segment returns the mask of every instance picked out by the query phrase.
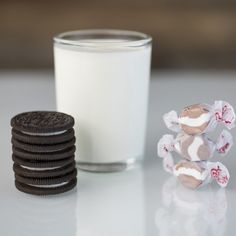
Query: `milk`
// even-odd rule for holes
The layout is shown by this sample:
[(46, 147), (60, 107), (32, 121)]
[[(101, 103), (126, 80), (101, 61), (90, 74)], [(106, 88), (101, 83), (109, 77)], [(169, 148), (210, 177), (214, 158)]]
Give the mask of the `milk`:
[(117, 48), (114, 50), (107, 49), (105, 40), (96, 42), (104, 45), (104, 51), (102, 46), (98, 49), (82, 49), (76, 46), (59, 44), (54, 44), (55, 73), (56, 81), (56, 93), (57, 107), (58, 111), (64, 112), (72, 115), (75, 119), (76, 143), (76, 160), (80, 162), (91, 163), (107, 163), (122, 162), (134, 158), (143, 156), (144, 146), (149, 83), (150, 63), (151, 45), (146, 45), (141, 47)]

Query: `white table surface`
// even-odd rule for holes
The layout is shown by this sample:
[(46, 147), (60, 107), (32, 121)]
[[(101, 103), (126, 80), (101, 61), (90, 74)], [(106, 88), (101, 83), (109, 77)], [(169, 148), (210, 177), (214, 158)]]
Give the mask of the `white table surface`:
[[(145, 236), (160, 235), (165, 236), (174, 235), (189, 236), (193, 235), (210, 236), (235, 235), (236, 231), (235, 219), (236, 215), (236, 146), (233, 147), (228, 156), (214, 159), (221, 160), (228, 167), (231, 174), (231, 178), (227, 189), (220, 189), (215, 183), (197, 191), (185, 189), (171, 177), (162, 170), (161, 161), (156, 155), (156, 142), (163, 134), (168, 132), (162, 121), (162, 114), (172, 109), (180, 109), (186, 105), (201, 102), (211, 103), (216, 99), (224, 99), (236, 107), (236, 72), (216, 72), (165, 72), (153, 73), (150, 89), (150, 96), (145, 161), (142, 167), (124, 172), (104, 174), (98, 174), (79, 171), (77, 188), (69, 193), (48, 197), (40, 197), (28, 195), (17, 191), (14, 185), (14, 178), (12, 168), (10, 133), (11, 128), (9, 123), (12, 116), (18, 113), (29, 110), (36, 110), (55, 109), (55, 96), (53, 75), (51, 72), (18, 71), (14, 72), (0, 72), (0, 163), (0, 236), (33, 236), (37, 235), (74, 236)], [(236, 129), (232, 131), (234, 138), (236, 133)]]

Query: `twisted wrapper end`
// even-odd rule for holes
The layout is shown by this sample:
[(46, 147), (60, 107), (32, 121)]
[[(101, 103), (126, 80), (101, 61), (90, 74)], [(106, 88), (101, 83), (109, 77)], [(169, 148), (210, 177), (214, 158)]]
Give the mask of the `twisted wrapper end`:
[(217, 138), (216, 147), (217, 152), (221, 154), (222, 155), (226, 155), (229, 151), (231, 148), (233, 144), (233, 138), (231, 134), (226, 130), (223, 130), (218, 139)]
[(157, 145), (157, 153), (159, 157), (164, 158), (168, 155), (168, 153), (172, 152), (174, 149), (174, 144), (175, 140), (173, 135), (165, 134), (167, 135), (163, 135), (161, 139), (159, 141)]
[(218, 162), (208, 162), (207, 164), (207, 168), (210, 174), (212, 179), (213, 179), (222, 187), (226, 187), (229, 181), (230, 177), (229, 171), (228, 170), (222, 163)]
[(236, 117), (234, 109), (228, 102), (222, 101), (218, 100), (220, 101), (215, 101), (214, 105), (213, 106), (213, 114), (214, 112), (216, 122), (221, 123), (222, 123), (229, 129), (231, 129), (235, 127), (235, 123)]
[(181, 130), (181, 128), (179, 122), (178, 118), (179, 119), (176, 111), (173, 110), (163, 115), (163, 119), (168, 129), (169, 129), (175, 132), (180, 132)]
[(163, 135), (162, 137), (159, 141), (157, 145), (157, 153), (159, 157), (163, 158), (163, 166), (164, 170), (170, 173), (172, 173), (173, 172), (174, 162), (173, 158), (171, 154), (171, 153), (174, 149), (174, 144), (175, 140), (173, 135), (165, 134), (167, 135)]
[(167, 172), (172, 174), (174, 169), (174, 164), (175, 166), (174, 161), (172, 156), (169, 152), (168, 154), (163, 160), (163, 169)]

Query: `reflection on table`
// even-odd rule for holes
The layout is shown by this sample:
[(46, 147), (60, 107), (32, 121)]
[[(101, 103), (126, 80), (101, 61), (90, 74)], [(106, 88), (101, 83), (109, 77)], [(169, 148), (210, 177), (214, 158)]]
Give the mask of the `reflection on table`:
[(56, 196), (41, 196), (41, 197), (29, 195), (19, 192), (17, 192), (18, 200), (14, 202), (10, 209), (8, 213), (11, 214), (12, 227), (9, 227), (9, 235), (16, 235), (15, 233), (20, 236), (32, 236), (53, 235), (62, 236), (66, 235), (71, 236), (75, 236), (76, 228), (76, 213), (75, 209), (76, 203), (76, 189), (70, 192)]
[(225, 189), (209, 185), (201, 189), (196, 190), (188, 189), (182, 186), (174, 177), (170, 177), (163, 185), (162, 190), (162, 206), (156, 211), (155, 218), (155, 223), (161, 236), (177, 235), (211, 236), (209, 235), (219, 236), (223, 236), (226, 226), (227, 199)]
[(123, 172), (101, 174), (81, 172), (80, 171), (78, 187), (80, 188), (80, 194), (77, 195), (77, 208), (76, 212), (77, 232), (77, 236), (115, 236), (130, 235), (141, 236), (145, 235), (145, 212), (144, 205), (143, 182), (143, 171), (139, 168), (127, 171)]

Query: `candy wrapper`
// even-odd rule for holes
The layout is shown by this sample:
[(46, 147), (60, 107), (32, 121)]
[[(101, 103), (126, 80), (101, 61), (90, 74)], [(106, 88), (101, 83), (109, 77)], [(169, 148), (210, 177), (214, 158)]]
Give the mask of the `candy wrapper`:
[(158, 156), (165, 158), (168, 156), (168, 158), (172, 158), (170, 152), (174, 151), (184, 158), (190, 161), (199, 161), (208, 160), (212, 158), (214, 153), (216, 152), (224, 156), (229, 151), (233, 144), (232, 136), (227, 130), (223, 130), (216, 142), (214, 142), (208, 138), (205, 134), (199, 135), (189, 135), (183, 132), (179, 133), (175, 139), (173, 135), (166, 134), (159, 141), (157, 146)]
[(229, 130), (235, 126), (235, 113), (233, 107), (228, 103), (224, 101), (215, 101), (214, 105), (202, 104), (197, 104), (189, 106), (183, 109), (178, 116), (176, 111), (171, 111), (163, 116), (164, 121), (167, 127), (171, 130), (175, 132), (180, 132), (181, 130), (188, 134), (193, 135), (205, 133), (209, 132), (214, 130), (218, 123), (223, 123)]
[[(230, 177), (229, 173), (227, 169), (222, 163), (218, 162), (213, 162), (207, 161), (213, 157), (214, 151), (224, 155), (228, 152), (231, 147), (233, 143), (231, 134), (227, 131), (223, 130), (218, 139), (215, 143), (208, 138), (204, 135), (198, 135), (194, 136), (186, 134), (182, 132), (178, 134), (176, 139), (174, 139), (173, 135), (164, 135), (158, 143), (157, 151), (159, 156), (163, 158), (163, 168), (168, 172), (172, 174), (178, 178), (181, 183), (185, 186), (193, 189), (198, 188), (207, 184), (214, 180), (222, 187), (226, 187)], [(181, 155), (186, 160), (182, 160), (175, 164), (173, 158), (171, 154), (172, 151), (175, 151)]]
[[(229, 130), (235, 126), (235, 113), (233, 108), (229, 103), (222, 101), (215, 101), (214, 105), (202, 104), (197, 104), (186, 107), (181, 111), (179, 117), (175, 111), (171, 111), (163, 116), (164, 121), (167, 127), (171, 130), (178, 132), (178, 134), (175, 139), (173, 135), (165, 134), (159, 141), (157, 147), (158, 156), (163, 158), (163, 166), (166, 171), (176, 176), (181, 183), (186, 187), (195, 189), (205, 185), (215, 180), (221, 187), (226, 187), (230, 177), (228, 170), (222, 163), (209, 161), (214, 155), (216, 153), (223, 155), (227, 154), (233, 144), (233, 139), (231, 134), (227, 130), (223, 130), (218, 139), (214, 142), (207, 137), (206, 133), (214, 130), (218, 123), (223, 123)], [(184, 159), (175, 164), (172, 155), (173, 151), (177, 152)]]
[(221, 163), (219, 162), (202, 161), (194, 162), (183, 160), (180, 161), (176, 164), (174, 164), (173, 159), (165, 158), (163, 161), (163, 165), (165, 170), (177, 177), (180, 182), (186, 187), (194, 189), (198, 188), (207, 184), (211, 182), (214, 180), (222, 187), (226, 187), (228, 183), (230, 176), (228, 169)]
[(185, 186), (194, 189), (202, 186), (207, 184), (213, 180), (214, 180), (222, 187), (226, 187), (228, 183), (230, 176), (228, 170), (222, 163), (218, 162), (200, 161), (202, 162), (192, 162), (184, 160), (182, 160), (173, 166), (173, 172), (172, 170), (173, 175), (177, 177), (180, 182)]

